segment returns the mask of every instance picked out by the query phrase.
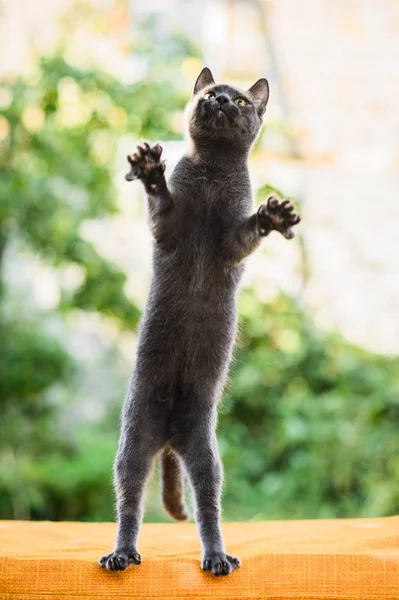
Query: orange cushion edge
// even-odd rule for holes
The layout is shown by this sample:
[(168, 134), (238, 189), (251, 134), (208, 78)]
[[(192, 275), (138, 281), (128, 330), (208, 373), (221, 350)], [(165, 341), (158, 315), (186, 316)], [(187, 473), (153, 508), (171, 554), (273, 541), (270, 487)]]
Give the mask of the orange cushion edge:
[(144, 524), (141, 532), (139, 550), (144, 558), (141, 566), (131, 566), (126, 572), (114, 573), (101, 569), (97, 562), (100, 556), (112, 550), (116, 529), (114, 523), (71, 523), (0, 521), (0, 600), (65, 600), (70, 598), (75, 600), (143, 599), (177, 600), (203, 598), (221, 600), (266, 599), (270, 600), (299, 599), (360, 599), (399, 599), (399, 516), (374, 519), (349, 519), (306, 521), (282, 521), (247, 523), (225, 523), (223, 528), (227, 551), (242, 560), (242, 567), (228, 577), (216, 578), (200, 570), (200, 546), (195, 524)]

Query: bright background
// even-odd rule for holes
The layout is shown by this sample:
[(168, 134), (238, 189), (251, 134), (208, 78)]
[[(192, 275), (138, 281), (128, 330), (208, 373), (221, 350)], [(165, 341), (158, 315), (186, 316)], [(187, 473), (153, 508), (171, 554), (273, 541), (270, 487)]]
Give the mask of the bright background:
[[(184, 104), (203, 65), (210, 66), (216, 79), (245, 86), (266, 75), (272, 89), (263, 131), (251, 156), (251, 170), (257, 202), (265, 199), (272, 188), (295, 200), (304, 218), (292, 243), (273, 233), (249, 261), (240, 300), (241, 325), (235, 363), (220, 413), (219, 442), (226, 473), (224, 519), (312, 518), (385, 515), (399, 513), (399, 234), (399, 70), (399, 4), (394, 0), (236, 0), (56, 0), (1, 0), (0, 5), (0, 453), (0, 517), (22, 519), (110, 520), (115, 516), (111, 468), (117, 444), (119, 412), (135, 356), (137, 322), (145, 302), (151, 271), (151, 240), (145, 217), (145, 197), (139, 185), (125, 183), (126, 155), (141, 138), (163, 141), (168, 173), (184, 151)], [(155, 477), (149, 487), (146, 520), (164, 520)]]

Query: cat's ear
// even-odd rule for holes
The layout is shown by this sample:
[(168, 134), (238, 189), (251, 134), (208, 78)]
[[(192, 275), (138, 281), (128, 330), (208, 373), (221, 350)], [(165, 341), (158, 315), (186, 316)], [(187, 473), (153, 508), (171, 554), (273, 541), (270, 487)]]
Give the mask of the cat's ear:
[(269, 96), (269, 87), (268, 82), (265, 78), (261, 78), (248, 90), (250, 94), (253, 99), (259, 116), (263, 115), (265, 111)]
[(210, 85), (215, 83), (211, 72), (209, 68), (206, 67), (202, 69), (202, 70), (196, 81), (194, 88), (194, 92), (192, 93), (196, 94), (202, 89)]

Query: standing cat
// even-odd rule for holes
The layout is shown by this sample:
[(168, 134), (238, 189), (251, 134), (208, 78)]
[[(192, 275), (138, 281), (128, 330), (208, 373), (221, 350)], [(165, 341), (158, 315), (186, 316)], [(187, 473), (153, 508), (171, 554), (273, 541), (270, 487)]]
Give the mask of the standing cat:
[(182, 463), (191, 483), (195, 504), (195, 514), (203, 551), (201, 568), (216, 575), (226, 575), (239, 566), (240, 561), (226, 553), (220, 529), (222, 467), (218, 452), (216, 435), (217, 407), (226, 378), (236, 331), (237, 315), (236, 301), (238, 285), (243, 273), (243, 261), (273, 229), (290, 239), (294, 236), (291, 228), (300, 221), (290, 202), (271, 198), (251, 215), (253, 203), (247, 163), (249, 151), (260, 130), (269, 94), (268, 82), (261, 78), (247, 92), (228, 85), (216, 85), (209, 69), (204, 67), (196, 82), (193, 96), (187, 110), (190, 148), (173, 171), (168, 185), (165, 180), (161, 146), (143, 143), (128, 158), (131, 168), (126, 180), (141, 179), (148, 196), (149, 223), (154, 238), (153, 275), (146, 307), (140, 326), (136, 367), (123, 408), (120, 441), (115, 463), (115, 481), (118, 505), (118, 531), (115, 551), (99, 559), (101, 566), (111, 570), (124, 570), (131, 563), (138, 564), (142, 561), (136, 547), (142, 516), (143, 490), (155, 455), (161, 451), (163, 498), (166, 509), (177, 520), (187, 519), (183, 496)]

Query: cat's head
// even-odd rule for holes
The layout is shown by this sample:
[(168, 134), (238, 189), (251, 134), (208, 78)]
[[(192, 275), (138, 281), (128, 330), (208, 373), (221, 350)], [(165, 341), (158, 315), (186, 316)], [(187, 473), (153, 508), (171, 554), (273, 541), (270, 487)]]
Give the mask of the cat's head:
[(222, 140), (244, 150), (249, 148), (256, 138), (262, 125), (262, 117), (265, 111), (269, 95), (269, 87), (266, 79), (259, 79), (249, 90), (245, 91), (233, 86), (215, 83), (211, 71), (205, 67), (201, 72), (195, 83), (193, 96), (187, 108), (187, 112), (189, 133), (194, 142), (203, 143), (214, 140)]

